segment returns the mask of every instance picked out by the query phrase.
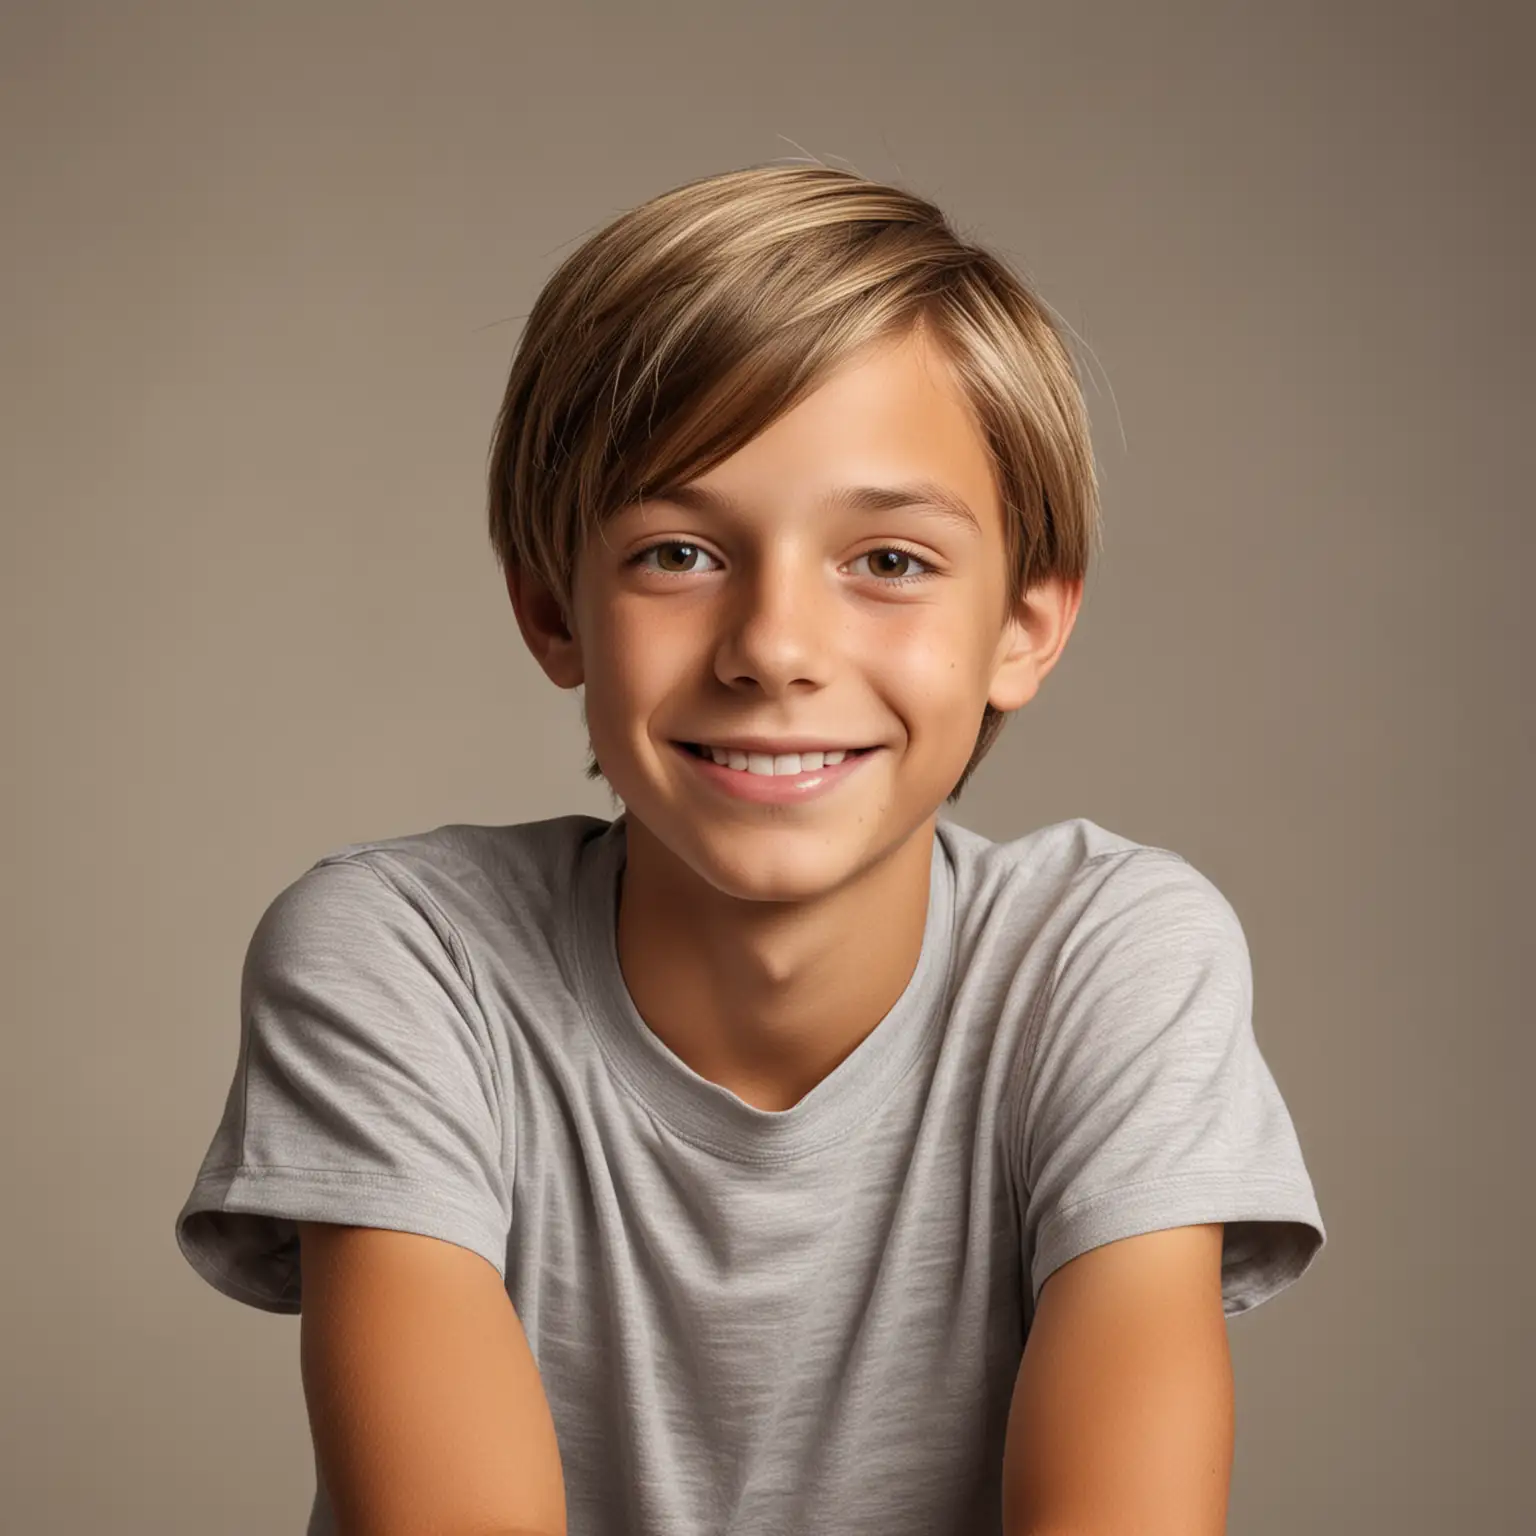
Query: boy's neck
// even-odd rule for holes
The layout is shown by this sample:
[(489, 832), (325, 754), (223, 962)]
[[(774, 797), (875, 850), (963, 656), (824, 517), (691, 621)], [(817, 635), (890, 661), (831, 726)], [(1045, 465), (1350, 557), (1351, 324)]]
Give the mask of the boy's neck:
[(923, 945), (928, 909), (936, 816), (924, 823), (892, 854), (848, 884), (812, 905), (744, 901), (718, 893), (629, 815), (617, 924), (617, 948), (623, 979), (638, 1012), (654, 1034), (690, 1068), (761, 1110), (783, 1111), (797, 1103), (861, 1043), (896, 1003), (912, 978)]

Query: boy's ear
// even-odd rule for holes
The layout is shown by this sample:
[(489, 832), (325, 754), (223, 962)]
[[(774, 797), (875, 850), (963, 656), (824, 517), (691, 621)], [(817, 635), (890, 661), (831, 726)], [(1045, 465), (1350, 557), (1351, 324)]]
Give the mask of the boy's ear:
[(996, 709), (1005, 713), (1020, 708), (1034, 697), (1041, 682), (1057, 661), (1074, 626), (1083, 591), (1083, 581), (1050, 578), (1033, 585), (1019, 601), (1000, 638), (995, 669), (987, 701)]
[(506, 572), (507, 588), (523, 638), (534, 658), (557, 686), (568, 689), (581, 685), (584, 680), (580, 643), (557, 597), (547, 585), (534, 574), (515, 562), (509, 562)]

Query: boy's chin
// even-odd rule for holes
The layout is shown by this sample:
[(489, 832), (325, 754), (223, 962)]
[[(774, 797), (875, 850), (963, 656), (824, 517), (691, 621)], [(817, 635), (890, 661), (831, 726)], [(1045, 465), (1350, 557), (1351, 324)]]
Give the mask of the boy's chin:
[(903, 833), (893, 817), (882, 835), (872, 836), (880, 818), (860, 816), (822, 818), (701, 816), (689, 806), (672, 804), (651, 817), (631, 809), (629, 820), (642, 822), (643, 835), (664, 850), (663, 859), (675, 860), (720, 894), (743, 900), (770, 902), (803, 902), (821, 898), (856, 880), (891, 856), (929, 819), (918, 815)]
[(722, 895), (746, 902), (800, 904), (825, 898), (863, 870), (866, 862), (857, 848), (841, 848), (823, 838), (816, 846), (798, 850), (784, 847), (786, 841), (780, 833), (776, 848), (754, 847), (739, 838), (729, 847), (730, 838), (704, 839), (705, 847), (696, 850), (689, 862), (701, 879)]

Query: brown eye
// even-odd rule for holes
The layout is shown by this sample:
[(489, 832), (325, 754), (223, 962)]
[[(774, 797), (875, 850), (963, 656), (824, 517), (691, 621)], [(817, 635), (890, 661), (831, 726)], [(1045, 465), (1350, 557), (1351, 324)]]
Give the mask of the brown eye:
[[(674, 573), (688, 569), (688, 557), (697, 555), (697, 547), (687, 544), (676, 543), (656, 546), (660, 569), (674, 572)], [(684, 562), (676, 567), (668, 563), (668, 555), (674, 552), (682, 552)]]
[(700, 557), (711, 559), (701, 548), (685, 541), (667, 541), (646, 547), (630, 558), (629, 563), (659, 574), (674, 575), (694, 574), (705, 568), (697, 563)]
[(927, 561), (899, 547), (891, 546), (870, 551), (858, 558), (869, 563), (870, 573), (878, 578), (878, 585), (899, 586), (928, 579), (937, 574)]

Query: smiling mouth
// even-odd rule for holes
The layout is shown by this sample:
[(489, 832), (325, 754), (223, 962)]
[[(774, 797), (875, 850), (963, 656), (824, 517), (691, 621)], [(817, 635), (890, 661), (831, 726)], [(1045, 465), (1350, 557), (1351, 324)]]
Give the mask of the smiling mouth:
[[(681, 741), (676, 744), (690, 754), (719, 766), (760, 777), (794, 776), (807, 771), (817, 771), (841, 761), (864, 755), (875, 750), (874, 746), (841, 749), (826, 753), (790, 753), (774, 755), (733, 751), (720, 754), (729, 758), (724, 764), (701, 744)], [(835, 762), (825, 761), (830, 756)]]

